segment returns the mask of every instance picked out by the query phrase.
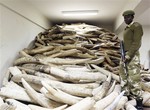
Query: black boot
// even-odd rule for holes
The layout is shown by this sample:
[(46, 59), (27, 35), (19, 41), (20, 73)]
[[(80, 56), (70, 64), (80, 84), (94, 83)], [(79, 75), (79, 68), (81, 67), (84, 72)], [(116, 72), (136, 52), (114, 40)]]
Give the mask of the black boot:
[(143, 106), (142, 101), (143, 103), (143, 98), (136, 98), (136, 106), (137, 110), (143, 110)]

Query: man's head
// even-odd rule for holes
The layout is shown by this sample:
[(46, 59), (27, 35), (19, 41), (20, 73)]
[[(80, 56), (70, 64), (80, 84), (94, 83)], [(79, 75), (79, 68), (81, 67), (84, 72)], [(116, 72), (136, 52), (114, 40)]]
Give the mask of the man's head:
[(134, 11), (130, 10), (126, 10), (128, 11), (123, 12), (123, 14), (122, 14), (124, 18), (125, 23), (129, 25), (133, 20), (134, 19), (134, 15), (135, 15)]

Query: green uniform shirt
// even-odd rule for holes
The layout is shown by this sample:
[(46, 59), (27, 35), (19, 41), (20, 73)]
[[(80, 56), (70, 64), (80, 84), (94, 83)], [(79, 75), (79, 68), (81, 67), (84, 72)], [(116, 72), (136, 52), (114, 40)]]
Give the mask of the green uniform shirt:
[(123, 40), (124, 38), (124, 43), (125, 51), (127, 51), (127, 55), (131, 56), (130, 57), (131, 59), (134, 55), (136, 51), (137, 52), (141, 46), (141, 41), (143, 33), (143, 30), (141, 24), (137, 23), (139, 22), (134, 22), (130, 27), (126, 27), (124, 31), (124, 36)]

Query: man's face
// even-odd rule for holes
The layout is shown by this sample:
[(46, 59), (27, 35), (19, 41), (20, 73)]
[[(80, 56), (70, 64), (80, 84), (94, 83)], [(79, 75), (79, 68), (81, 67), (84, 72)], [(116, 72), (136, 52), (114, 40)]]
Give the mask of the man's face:
[(129, 25), (133, 20), (134, 16), (132, 15), (125, 15), (124, 18), (125, 23)]

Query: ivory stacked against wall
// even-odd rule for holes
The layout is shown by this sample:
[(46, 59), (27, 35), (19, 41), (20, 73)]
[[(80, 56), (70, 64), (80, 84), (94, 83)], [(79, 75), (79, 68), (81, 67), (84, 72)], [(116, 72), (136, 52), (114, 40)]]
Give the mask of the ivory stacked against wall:
[[(131, 110), (135, 109), (135, 100), (128, 100), (128, 99), (121, 90), (119, 78), (119, 73), (120, 51), (120, 41), (117, 36), (113, 33), (106, 29), (95, 26), (82, 23), (77, 24), (73, 24), (69, 25), (65, 24), (61, 25), (56, 25), (49, 29), (45, 31), (38, 34), (33, 42), (28, 47), (23, 49), (19, 51), (19, 57), (14, 61), (14, 65), (7, 70), (0, 92), (0, 110), (67, 110)], [(150, 106), (150, 73), (141, 70), (142, 81), (143, 99), (144, 97), (143, 104), (146, 106)]]

